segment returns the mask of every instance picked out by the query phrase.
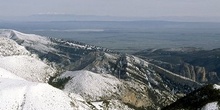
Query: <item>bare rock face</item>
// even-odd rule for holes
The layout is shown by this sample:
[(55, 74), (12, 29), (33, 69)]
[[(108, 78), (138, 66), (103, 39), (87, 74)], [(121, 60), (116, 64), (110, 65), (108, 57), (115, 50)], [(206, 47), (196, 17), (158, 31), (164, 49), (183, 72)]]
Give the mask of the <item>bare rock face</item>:
[(154, 61), (153, 63), (172, 72), (191, 79), (194, 81), (201, 83), (213, 83), (211, 84), (219, 83), (220, 81), (220, 79), (217, 72), (211, 71), (210, 71), (205, 67), (192, 65), (188, 63), (178, 64), (177, 65), (164, 62), (158, 61)]
[(201, 83), (207, 82), (206, 73), (206, 71), (204, 67), (195, 66), (185, 63), (181, 65), (180, 66), (180, 75), (181, 75), (183, 76), (191, 79), (198, 82), (203, 82)]
[(197, 77), (195, 78), (197, 78), (196, 81), (203, 82), (207, 82), (206, 73), (206, 71), (204, 67), (202, 67), (196, 66), (195, 68), (195, 72)]
[(211, 83), (216, 84), (214, 83), (219, 83), (220, 79), (217, 72), (215, 72), (211, 71), (211, 72), (207, 70), (207, 68), (199, 66), (195, 66), (187, 63), (185, 63), (178, 65), (162, 62), (153, 62), (157, 65), (159, 65), (159, 66), (171, 71), (182, 76), (192, 79), (194, 81), (201, 83)]
[(185, 63), (184, 64), (180, 66), (180, 75), (184, 76), (185, 77), (189, 78), (195, 81), (203, 83), (210, 82), (215, 83), (219, 81), (220, 80), (216, 72), (206, 72), (206, 71), (205, 67), (195, 66)]
[(180, 71), (180, 75), (191, 79), (195, 81), (195, 71), (193, 66), (186, 63), (185, 62), (182, 66), (181, 64)]

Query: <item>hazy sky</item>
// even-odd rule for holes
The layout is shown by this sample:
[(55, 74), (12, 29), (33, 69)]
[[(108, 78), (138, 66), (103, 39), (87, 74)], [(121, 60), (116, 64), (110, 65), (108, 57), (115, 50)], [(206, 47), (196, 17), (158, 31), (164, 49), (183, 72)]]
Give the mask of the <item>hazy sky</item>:
[(0, 16), (26, 16), (36, 14), (48, 14), (46, 13), (55, 14), (66, 14), (87, 15), (98, 15), (121, 16), (127, 16), (146, 17), (169, 16), (220, 16), (220, 0), (0, 0)]

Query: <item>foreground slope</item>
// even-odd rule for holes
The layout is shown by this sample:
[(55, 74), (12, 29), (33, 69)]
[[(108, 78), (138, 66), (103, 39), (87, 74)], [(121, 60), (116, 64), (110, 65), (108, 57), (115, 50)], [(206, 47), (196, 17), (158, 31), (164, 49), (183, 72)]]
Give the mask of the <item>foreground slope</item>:
[(220, 107), (219, 108), (220, 96), (220, 86), (215, 84), (213, 85), (208, 85), (201, 88), (197, 90), (196, 90), (182, 98), (179, 99), (175, 102), (168, 106), (162, 109), (165, 110), (178, 110), (176, 109), (187, 110), (199, 109), (206, 110), (218, 110)]
[(0, 79), (1, 83), (0, 85), (1, 91), (1, 101), (0, 108), (3, 109), (9, 109), (13, 110), (22, 109), (26, 110), (33, 109), (41, 110), (46, 109), (52, 110), (56, 109), (65, 110), (71, 110), (71, 99), (67, 96), (60, 90), (56, 89), (52, 87), (47, 84), (34, 83), (22, 80)]
[(1, 98), (0, 103), (0, 109), (9, 110), (28, 110), (32, 109), (41, 110), (71, 110), (80, 109), (90, 109), (88, 105), (84, 104), (83, 100), (79, 101), (75, 98), (73, 97), (75, 96), (79, 97), (78, 96), (73, 94), (68, 94), (45, 83), (43, 83), (31, 82), (21, 78), (8, 71), (1, 68), (0, 69), (0, 98)]

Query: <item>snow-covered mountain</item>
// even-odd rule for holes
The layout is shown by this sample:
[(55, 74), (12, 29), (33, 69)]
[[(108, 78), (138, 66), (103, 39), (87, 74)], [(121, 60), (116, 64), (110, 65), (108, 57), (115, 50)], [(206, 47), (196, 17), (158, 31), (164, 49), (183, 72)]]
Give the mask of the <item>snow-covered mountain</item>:
[[(6, 99), (0, 104), (0, 109), (10, 108), (12, 105), (17, 109), (47, 109), (51, 110), (70, 109), (95, 109), (102, 110), (107, 109), (111, 110), (115, 109), (119, 110), (140, 109), (159, 109), (168, 105), (174, 102), (181, 97), (202, 86), (202, 84), (171, 72), (165, 69), (155, 65), (133, 55), (117, 53), (102, 47), (93, 46), (74, 41), (69, 41), (61, 39), (49, 38), (31, 34), (26, 34), (12, 30), (0, 30), (0, 83), (0, 98)], [(7, 93), (13, 94), (7, 99)]]
[(111, 97), (116, 94), (119, 93), (119, 88), (121, 85), (122, 84), (118, 79), (111, 75), (107, 74), (99, 74), (88, 71), (82, 70), (80, 71), (68, 71), (64, 73), (60, 76), (59, 75), (58, 80), (61, 79), (66, 78), (70, 78), (70, 80), (66, 83), (64, 88), (63, 90), (71, 93), (75, 93), (79, 94), (85, 98), (85, 99), (93, 101), (100, 100), (105, 97)]
[[(64, 90), (62, 91), (51, 86), (47, 84), (48, 80), (50, 82), (51, 78), (58, 76), (57, 79), (62, 77), (66, 77), (66, 72), (60, 76), (60, 75), (65, 67), (65, 65), (69, 65), (82, 56), (87, 53), (95, 51), (110, 51), (100, 47), (92, 46), (76, 42), (69, 41), (65, 41), (60, 39), (55, 39), (43, 37), (36, 35), (29, 34), (25, 34), (12, 30), (0, 30), (0, 76), (1, 76), (0, 80), (1, 84), (0, 97), (2, 99), (0, 109), (35, 109), (39, 110), (46, 109), (50, 110), (75, 109), (81, 110), (84, 109), (91, 109), (102, 108), (107, 102), (94, 100), (94, 101), (87, 103), (89, 101), (84, 99), (84, 95), (80, 96), (82, 91), (80, 91), (81, 86), (77, 86), (74, 91), (66, 85)], [(86, 86), (82, 89), (86, 93), (90, 93), (89, 91), (98, 95), (98, 94), (94, 92), (100, 92), (104, 93), (112, 89), (109, 84), (111, 83), (115, 86), (121, 82), (113, 76), (109, 75), (101, 75), (87, 71), (83, 71), (78, 74), (81, 81), (85, 78), (92, 82), (89, 90), (84, 82), (77, 82), (76, 85), (81, 84)], [(119, 100), (110, 100), (112, 101), (107, 101), (109, 110), (110, 109), (130, 108)], [(93, 90), (91, 89), (97, 84), (103, 84), (102, 81), (107, 81), (105, 84)], [(96, 82), (96, 78), (100, 78), (102, 79)], [(69, 86), (73, 86), (71, 82), (68, 82)], [(73, 80), (73, 82), (79, 80), (77, 79)], [(116, 83), (110, 82), (116, 80)], [(55, 58), (60, 59), (58, 62)], [(66, 50), (70, 53), (65, 53)], [(69, 63), (65, 64), (66, 60)], [(7, 95), (12, 94), (11, 97)]]

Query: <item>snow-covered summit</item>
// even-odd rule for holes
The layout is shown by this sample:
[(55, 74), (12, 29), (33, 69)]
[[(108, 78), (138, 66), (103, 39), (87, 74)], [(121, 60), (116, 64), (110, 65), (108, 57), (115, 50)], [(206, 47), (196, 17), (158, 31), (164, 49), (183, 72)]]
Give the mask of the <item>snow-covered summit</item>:
[(99, 74), (84, 70), (80, 70), (82, 71), (68, 71), (64, 73), (59, 77), (60, 79), (69, 77), (71, 78), (67, 83), (64, 88), (64, 92), (65, 91), (73, 93), (76, 93), (81, 95), (88, 100), (99, 100), (104, 97), (110, 97), (114, 95), (116, 94), (114, 93), (119, 93), (119, 87), (121, 84), (121, 82), (116, 78), (115, 77), (108, 74)]
[(11, 39), (15, 41), (19, 44), (23, 46), (32, 48), (37, 50), (41, 50), (42, 52), (55, 51), (55, 49), (51, 47), (47, 47), (50, 45), (51, 45), (55, 44), (51, 42), (49, 38), (33, 34), (26, 34), (13, 30), (1, 29), (0, 32), (0, 37), (3, 37)]

